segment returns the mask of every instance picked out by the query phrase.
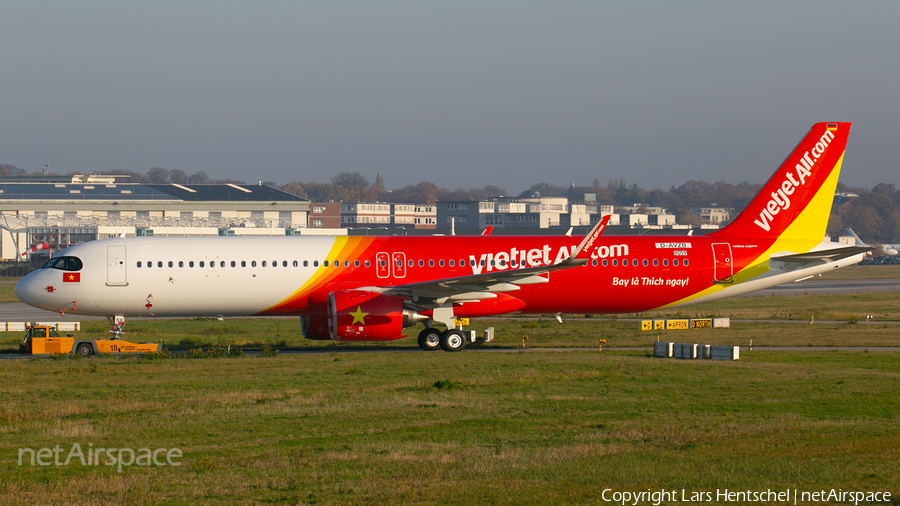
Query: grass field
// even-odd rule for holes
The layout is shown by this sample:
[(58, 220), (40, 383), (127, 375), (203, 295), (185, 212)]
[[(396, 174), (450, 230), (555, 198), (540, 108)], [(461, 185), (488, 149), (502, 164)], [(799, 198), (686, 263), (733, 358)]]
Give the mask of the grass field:
[[(740, 363), (654, 359), (643, 353), (572, 352), (512, 353), (402, 353), (301, 355), (255, 358), (148, 361), (131, 358), (15, 361), (1, 364), (0, 377), (6, 393), (0, 411), (0, 451), (3, 455), (0, 497), (17, 504), (465, 504), (599, 504), (602, 489), (639, 491), (648, 489), (733, 490), (797, 489), (897, 490), (900, 473), (900, 361), (895, 353), (745, 352)], [(75, 443), (96, 448), (179, 448), (183, 453), (180, 467), (112, 467), (73, 463), (66, 467), (17, 466), (18, 448), (69, 448)]]
[(828, 272), (815, 279), (831, 280), (854, 279), (879, 279), (900, 278), (900, 265), (855, 265)]
[[(436, 504), (602, 504), (601, 491), (691, 490), (888, 490), (900, 505), (900, 352), (742, 352), (739, 363), (651, 358), (649, 345), (655, 340), (720, 344), (795, 346), (820, 345), (879, 346), (900, 344), (900, 325), (808, 325), (795, 320), (855, 321), (867, 313), (886, 320), (900, 320), (895, 292), (838, 296), (742, 298), (685, 308), (677, 315), (783, 319), (776, 323), (735, 323), (731, 329), (641, 332), (637, 321), (609, 318), (566, 317), (562, 324), (551, 318), (473, 320), (473, 329), (495, 326), (498, 347), (516, 348), (526, 334), (528, 347), (594, 347), (602, 337), (612, 346), (646, 346), (648, 351), (457, 353), (331, 353), (238, 358), (153, 360), (139, 357), (0, 361), (4, 400), (0, 409), (0, 504), (358, 504), (369, 505)], [(173, 350), (230, 346), (292, 348), (416, 347), (414, 338), (380, 344), (338, 345), (302, 340), (297, 319), (129, 320), (127, 340), (162, 341)], [(68, 466), (17, 465), (20, 449), (62, 448), (62, 461), (75, 442), (83, 448), (180, 449), (179, 466), (126, 466), (84, 465), (76, 459)], [(106, 322), (84, 322), (80, 337), (108, 336)], [(0, 351), (11, 351), (22, 336), (0, 334)], [(663, 313), (625, 316), (661, 317)]]

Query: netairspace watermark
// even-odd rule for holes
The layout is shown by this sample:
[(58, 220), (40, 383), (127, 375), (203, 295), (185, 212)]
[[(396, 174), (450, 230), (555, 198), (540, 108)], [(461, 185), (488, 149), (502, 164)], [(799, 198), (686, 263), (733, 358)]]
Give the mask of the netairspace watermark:
[(891, 492), (883, 491), (846, 491), (839, 488), (835, 489), (806, 491), (788, 488), (780, 490), (741, 490), (719, 489), (712, 491), (693, 491), (685, 489), (632, 491), (619, 491), (611, 489), (603, 489), (601, 496), (603, 501), (623, 505), (637, 506), (641, 504), (650, 504), (658, 506), (664, 503), (682, 502), (687, 503), (733, 502), (747, 503), (749, 502), (795, 504), (812, 504), (821, 502), (854, 504), (865, 503), (891, 503)]
[(67, 453), (58, 445), (53, 448), (18, 448), (18, 465), (47, 466), (63, 467), (79, 463), (83, 466), (117, 466), (117, 472), (122, 472), (124, 468), (134, 465), (142, 467), (159, 466), (181, 466), (182, 449), (176, 448), (167, 449), (163, 448), (152, 449), (148, 448), (133, 449), (129, 448), (94, 448), (92, 443), (85, 449), (78, 443), (74, 443)]

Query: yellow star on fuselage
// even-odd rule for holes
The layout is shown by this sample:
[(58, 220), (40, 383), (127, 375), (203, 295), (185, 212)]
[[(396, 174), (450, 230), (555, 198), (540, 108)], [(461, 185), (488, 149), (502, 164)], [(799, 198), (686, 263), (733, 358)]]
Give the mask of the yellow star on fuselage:
[(361, 306), (358, 306), (356, 312), (349, 313), (353, 318), (352, 324), (356, 324), (358, 323), (364, 325), (364, 319), (369, 313), (361, 312)]

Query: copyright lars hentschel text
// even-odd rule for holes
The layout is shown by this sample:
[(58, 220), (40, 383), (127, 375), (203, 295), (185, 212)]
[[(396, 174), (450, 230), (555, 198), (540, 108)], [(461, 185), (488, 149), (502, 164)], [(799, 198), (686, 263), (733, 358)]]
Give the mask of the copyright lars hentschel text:
[(801, 504), (825, 502), (837, 502), (849, 504), (891, 502), (891, 493), (886, 491), (856, 491), (834, 488), (820, 490), (802, 491), (797, 489), (767, 490), (747, 490), (717, 489), (713, 491), (694, 491), (685, 489), (630, 491), (622, 491), (611, 489), (604, 489), (601, 495), (603, 501), (619, 504), (635, 506), (648, 503), (658, 506), (663, 503), (679, 502), (694, 503), (729, 502), (747, 502)]

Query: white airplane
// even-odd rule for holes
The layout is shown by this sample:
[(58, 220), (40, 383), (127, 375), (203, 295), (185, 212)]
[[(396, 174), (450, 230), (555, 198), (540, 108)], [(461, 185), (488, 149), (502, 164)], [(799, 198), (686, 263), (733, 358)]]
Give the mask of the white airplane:
[[(900, 251), (900, 244), (877, 244), (871, 246), (878, 252), (885, 256), (894, 257), (898, 255), (898, 251)], [(859, 246), (869, 246), (849, 227), (845, 229), (845, 233), (849, 236), (855, 238), (855, 244)]]
[[(822, 242), (843, 158), (851, 123), (817, 123), (812, 128), (741, 214), (723, 229), (703, 236), (600, 236), (610, 217), (604, 217), (586, 237), (556, 236), (415, 236), (118, 238), (77, 244), (60, 252), (42, 268), (25, 276), (15, 285), (18, 298), (33, 306), (62, 313), (101, 315), (123, 321), (126, 316), (217, 316), (298, 315), (305, 338), (344, 341), (377, 341), (404, 338), (403, 329), (419, 322), (426, 324), (417, 339), (424, 350), (459, 351), (465, 347), (464, 335), (454, 328), (454, 317), (479, 317), (513, 313), (536, 314), (573, 313), (577, 314), (630, 313), (715, 300), (775, 286), (859, 262), (870, 248)], [(448, 327), (443, 333), (432, 326), (435, 322)]]

